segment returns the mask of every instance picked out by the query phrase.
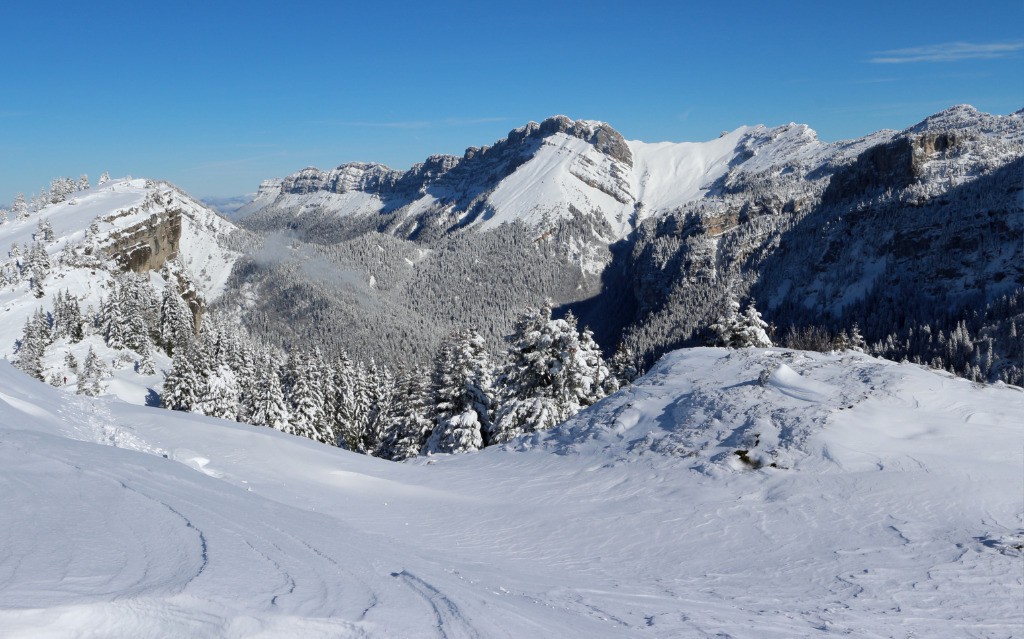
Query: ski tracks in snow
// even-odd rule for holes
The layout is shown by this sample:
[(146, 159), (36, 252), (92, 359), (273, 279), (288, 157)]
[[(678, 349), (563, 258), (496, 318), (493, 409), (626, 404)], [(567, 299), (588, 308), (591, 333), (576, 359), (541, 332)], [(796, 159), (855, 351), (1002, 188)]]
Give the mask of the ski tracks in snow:
[(435, 626), (439, 637), (446, 639), (479, 639), (483, 636), (477, 631), (453, 601), (443, 594), (441, 590), (406, 570), (391, 573), (392, 577), (399, 579), (425, 601), (432, 611), (436, 621)]

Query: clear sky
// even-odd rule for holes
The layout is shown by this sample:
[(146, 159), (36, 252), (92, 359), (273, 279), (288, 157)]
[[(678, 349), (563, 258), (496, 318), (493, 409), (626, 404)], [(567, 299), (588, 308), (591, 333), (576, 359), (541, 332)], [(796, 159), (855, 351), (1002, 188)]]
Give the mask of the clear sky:
[(624, 0), (497, 2), (387, 1), (278, 2), (248, 1), (99, 2), (6, 2), (0, 45), (6, 52), (0, 73), (0, 202), (11, 202), (16, 192), (37, 192), (55, 176), (134, 175), (171, 180), (195, 196), (228, 196), (254, 192), (262, 179), (282, 176), (309, 165), (327, 169), (347, 161), (375, 161), (403, 169), (433, 153), (461, 154), (466, 147), (491, 144), (513, 128), (556, 114), (607, 121), (629, 139), (700, 141), (745, 124), (807, 123), (826, 141), (855, 137), (882, 128), (903, 128), (953, 104), (971, 103), (983, 111), (1006, 114), (1024, 106), (1024, 1), (1011, 1), (711, 2)]

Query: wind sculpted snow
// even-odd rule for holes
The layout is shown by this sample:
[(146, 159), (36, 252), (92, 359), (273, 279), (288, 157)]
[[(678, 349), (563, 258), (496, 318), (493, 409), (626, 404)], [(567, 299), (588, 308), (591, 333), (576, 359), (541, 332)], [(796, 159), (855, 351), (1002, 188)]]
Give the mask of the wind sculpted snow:
[(943, 374), (854, 354), (827, 355), (775, 349), (698, 349), (672, 353), (632, 387), (607, 398), (555, 430), (474, 454), (434, 456), (396, 465), (261, 428), (59, 393), (0, 362), (0, 548), (0, 636), (66, 636), (315, 637), (319, 636), (528, 637), (805, 637), (838, 634), (857, 636), (1007, 637), (1024, 622), (1020, 607), (1021, 489), (1024, 394), (1016, 387), (978, 385)]

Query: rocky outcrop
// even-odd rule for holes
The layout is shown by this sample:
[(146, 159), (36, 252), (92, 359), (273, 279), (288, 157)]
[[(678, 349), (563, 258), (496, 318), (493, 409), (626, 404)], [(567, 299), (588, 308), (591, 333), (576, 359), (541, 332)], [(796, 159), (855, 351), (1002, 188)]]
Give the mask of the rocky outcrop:
[(178, 255), (182, 226), (182, 215), (180, 210), (165, 210), (156, 213), (138, 223), (110, 232), (103, 246), (103, 252), (118, 263), (125, 270), (140, 273), (159, 270), (170, 260)]
[(312, 167), (304, 169), (283, 179), (280, 186), (282, 193), (297, 194), (324, 192), (341, 194), (353, 191), (359, 191), (378, 194), (393, 188), (402, 174), (383, 165), (368, 163), (348, 163), (340, 166), (328, 172), (321, 171)]

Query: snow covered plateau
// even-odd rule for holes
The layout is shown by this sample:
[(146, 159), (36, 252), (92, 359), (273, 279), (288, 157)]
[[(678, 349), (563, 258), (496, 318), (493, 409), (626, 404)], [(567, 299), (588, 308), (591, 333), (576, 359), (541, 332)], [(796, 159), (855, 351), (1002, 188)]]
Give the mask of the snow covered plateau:
[(851, 353), (829, 355), (777, 349), (689, 349), (665, 356), (646, 376), (552, 431), (469, 455), (438, 456), (397, 464), (325, 446), (269, 429), (60, 392), (0, 362), (0, 637), (808, 637), (1012, 637), (1024, 627), (1022, 470), (1024, 466), (1024, 394), (1018, 387), (978, 385), (943, 373)]

